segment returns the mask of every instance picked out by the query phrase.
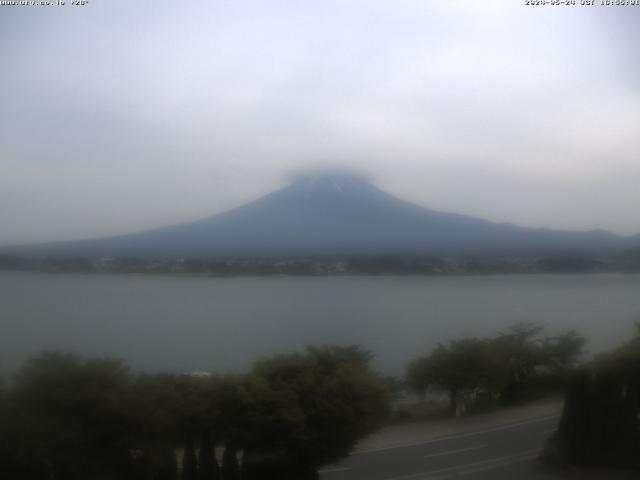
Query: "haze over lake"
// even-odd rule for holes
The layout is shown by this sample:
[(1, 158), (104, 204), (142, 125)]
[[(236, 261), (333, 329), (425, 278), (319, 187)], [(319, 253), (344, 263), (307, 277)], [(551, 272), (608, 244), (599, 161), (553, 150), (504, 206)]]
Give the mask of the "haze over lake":
[(292, 350), (319, 343), (360, 344), (376, 353), (376, 367), (388, 373), (400, 374), (409, 360), (440, 342), (467, 335), (491, 335), (517, 321), (535, 321), (547, 324), (549, 334), (572, 328), (587, 336), (592, 353), (615, 345), (633, 332), (633, 321), (640, 318), (640, 275), (609, 274), (587, 275), (552, 275), (357, 277), (245, 277), (225, 278), (124, 275), (60, 275), (0, 272), (0, 311), (3, 327), (0, 337), (0, 371), (11, 371), (27, 356), (43, 348), (121, 357), (138, 370), (202, 370), (241, 371), (262, 355)]

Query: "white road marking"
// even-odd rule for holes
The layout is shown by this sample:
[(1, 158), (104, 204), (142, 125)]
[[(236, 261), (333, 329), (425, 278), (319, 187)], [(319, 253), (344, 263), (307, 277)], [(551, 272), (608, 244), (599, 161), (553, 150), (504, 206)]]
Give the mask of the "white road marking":
[(520, 422), (502, 425), (501, 426), (470, 432), (439, 437), (431, 440), (419, 441), (402, 444), (398, 444), (387, 447), (375, 448), (353, 452), (351, 456), (373, 453), (384, 451), (436, 443), (443, 441), (453, 440), (498, 431), (514, 428), (521, 426), (547, 421), (560, 416), (559, 412), (558, 414), (548, 415), (547, 416)]
[(391, 477), (384, 480), (441, 480), (452, 477), (453, 475), (460, 476), (493, 469), (532, 459), (540, 452), (540, 449), (532, 449), (508, 456), (498, 457), (477, 462), (439, 469), (430, 471), (426, 471), (397, 477)]
[(544, 435), (545, 434), (549, 434), (554, 433), (557, 431), (557, 428), (550, 428), (552, 429), (547, 429), (543, 430)]
[(456, 473), (462, 476), (494, 469), (533, 459), (537, 457), (541, 450), (537, 449), (513, 456), (510, 458), (498, 461), (494, 461), (486, 465), (482, 465), (472, 468), (468, 468)]
[(318, 473), (322, 473), (326, 474), (327, 473), (331, 473), (347, 471), (351, 470), (351, 467), (343, 467), (341, 468), (331, 468), (318, 470)]
[(428, 458), (438, 457), (443, 456), (466, 452), (468, 451), (472, 451), (480, 449), (485, 448), (489, 445), (485, 444), (482, 444), (484, 445), (478, 445), (470, 447), (453, 450), (426, 455), (424, 457), (425, 459)]

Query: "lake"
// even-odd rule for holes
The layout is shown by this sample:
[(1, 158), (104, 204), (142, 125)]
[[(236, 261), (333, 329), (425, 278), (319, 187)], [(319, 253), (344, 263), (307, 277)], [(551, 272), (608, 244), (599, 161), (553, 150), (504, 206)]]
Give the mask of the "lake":
[(519, 320), (545, 323), (550, 334), (573, 328), (588, 337), (592, 353), (614, 346), (632, 334), (634, 321), (640, 319), (640, 275), (611, 274), (567, 275), (315, 277), (248, 277), (220, 278), (126, 275), (89, 275), (0, 272), (0, 371), (13, 371), (25, 357), (44, 348), (120, 357), (137, 369), (183, 371), (200, 370), (243, 371), (259, 356), (303, 348), (307, 344), (333, 343), (362, 345), (376, 354), (375, 366), (387, 373), (400, 374), (409, 360), (441, 342), (461, 336), (492, 335)]

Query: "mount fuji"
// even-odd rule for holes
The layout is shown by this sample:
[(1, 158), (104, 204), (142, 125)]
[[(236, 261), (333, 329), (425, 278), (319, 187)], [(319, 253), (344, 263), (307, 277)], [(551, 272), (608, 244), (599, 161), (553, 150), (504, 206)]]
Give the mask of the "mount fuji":
[(162, 256), (169, 257), (242, 256), (377, 255), (536, 254), (545, 253), (609, 253), (622, 250), (638, 243), (638, 237), (621, 237), (603, 230), (579, 232), (519, 227), (512, 224), (496, 223), (474, 217), (428, 209), (397, 198), (379, 189), (364, 176), (346, 172), (326, 171), (300, 176), (284, 188), (238, 208), (193, 222), (131, 234), (112, 237), (5, 248), (13, 253), (55, 256)]

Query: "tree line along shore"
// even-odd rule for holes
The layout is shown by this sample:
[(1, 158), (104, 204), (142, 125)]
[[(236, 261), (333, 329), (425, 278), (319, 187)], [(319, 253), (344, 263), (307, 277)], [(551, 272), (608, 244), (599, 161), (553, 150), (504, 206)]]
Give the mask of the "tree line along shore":
[(98, 257), (49, 257), (45, 256), (33, 257), (0, 254), (0, 271), (30, 271), (56, 273), (103, 273), (174, 274), (224, 276), (249, 275), (445, 275), (529, 273), (557, 273), (640, 272), (640, 253), (635, 251), (617, 255), (552, 254), (500, 255), (468, 255), (448, 256), (426, 255), (369, 255), (347, 256), (277, 257), (223, 257), (217, 258), (117, 257), (106, 256)]

